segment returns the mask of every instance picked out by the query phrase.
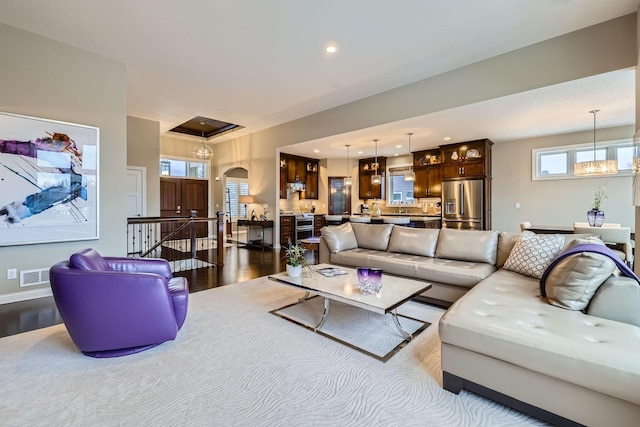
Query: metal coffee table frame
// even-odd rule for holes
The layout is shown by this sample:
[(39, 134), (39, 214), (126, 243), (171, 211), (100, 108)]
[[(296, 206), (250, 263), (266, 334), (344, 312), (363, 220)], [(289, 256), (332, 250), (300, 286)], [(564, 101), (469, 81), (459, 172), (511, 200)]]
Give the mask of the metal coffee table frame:
[[(400, 314), (396, 311), (400, 306), (432, 287), (429, 283), (419, 282), (422, 286), (398, 299), (392, 304), (387, 307), (375, 307), (362, 302), (361, 296), (360, 301), (309, 287), (302, 279), (298, 280), (290, 278), (282, 274), (268, 276), (270, 280), (305, 291), (303, 296), (293, 303), (270, 311), (270, 313), (313, 331), (332, 340), (340, 343), (377, 359), (384, 362), (388, 360), (431, 324), (422, 320)], [(383, 315), (390, 314), (394, 324), (403, 339), (394, 349), (382, 357), (335, 337), (320, 330), (329, 316), (331, 299), (337, 301), (366, 310), (372, 311)], [(279, 311), (317, 297), (324, 298), (324, 309), (320, 321), (315, 325), (308, 325), (292, 319), (279, 313)], [(423, 324), (412, 334), (403, 329), (398, 317), (409, 319)], [(317, 280), (329, 280), (334, 278), (325, 277), (316, 272)], [(393, 276), (385, 275), (386, 281), (394, 281)], [(335, 267), (331, 265), (325, 264), (316, 266), (316, 268), (327, 267)], [(339, 267), (354, 274), (354, 270), (347, 268)], [(375, 294), (369, 296), (375, 298)]]

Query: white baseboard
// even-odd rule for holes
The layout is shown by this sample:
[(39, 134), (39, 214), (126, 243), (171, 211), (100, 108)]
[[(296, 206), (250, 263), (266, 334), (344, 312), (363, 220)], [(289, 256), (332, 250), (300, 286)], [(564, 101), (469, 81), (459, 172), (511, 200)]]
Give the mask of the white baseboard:
[(46, 287), (48, 288), (43, 288), (24, 291), (5, 294), (0, 295), (0, 305), (5, 304), (23, 301), (51, 296), (52, 296), (52, 292), (50, 287)]

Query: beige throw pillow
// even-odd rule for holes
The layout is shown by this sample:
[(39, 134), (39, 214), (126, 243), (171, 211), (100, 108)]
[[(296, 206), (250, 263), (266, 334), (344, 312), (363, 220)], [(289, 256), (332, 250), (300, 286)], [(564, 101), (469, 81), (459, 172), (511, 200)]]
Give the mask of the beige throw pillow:
[(564, 236), (557, 234), (537, 234), (526, 230), (521, 233), (503, 267), (505, 269), (531, 277), (540, 278), (548, 266), (556, 257), (564, 247)]
[(358, 248), (358, 244), (350, 222), (348, 222), (337, 226), (326, 226), (321, 229), (321, 234), (323, 238), (325, 238), (327, 245), (332, 253), (337, 253), (345, 250)]

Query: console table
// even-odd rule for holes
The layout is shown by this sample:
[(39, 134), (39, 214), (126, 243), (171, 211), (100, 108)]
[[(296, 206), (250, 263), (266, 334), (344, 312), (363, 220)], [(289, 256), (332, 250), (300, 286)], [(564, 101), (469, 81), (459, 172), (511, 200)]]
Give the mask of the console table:
[[(246, 237), (245, 241), (237, 240), (237, 247), (257, 247), (262, 249), (267, 248), (273, 248), (273, 220), (263, 221), (245, 220), (239, 219), (237, 223), (238, 231), (241, 227), (246, 229)], [(265, 231), (271, 230), (271, 240), (269, 243), (265, 237)]]

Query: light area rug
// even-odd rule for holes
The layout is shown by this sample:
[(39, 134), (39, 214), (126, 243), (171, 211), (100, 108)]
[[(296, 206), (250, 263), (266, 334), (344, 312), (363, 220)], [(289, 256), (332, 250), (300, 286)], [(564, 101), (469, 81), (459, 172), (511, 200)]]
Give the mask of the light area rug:
[(113, 359), (96, 359), (83, 356), (74, 346), (63, 324), (0, 339), (0, 423), (4, 426), (70, 425), (75, 426), (111, 425), (174, 426), (511, 426), (544, 425), (538, 421), (491, 401), (464, 391), (456, 395), (443, 390), (437, 322), (443, 311), (425, 305), (425, 316), (433, 324), (385, 364), (380, 361), (269, 313), (273, 310), (293, 302), (303, 294), (299, 291), (262, 278), (191, 294), (186, 322), (175, 340), (138, 354)]
[[(384, 315), (365, 310), (336, 301), (330, 301), (328, 315), (323, 325), (318, 328), (318, 332), (361, 350), (385, 362), (404, 346), (405, 340), (398, 330), (390, 314)], [(320, 297), (313, 297), (300, 303), (289, 305), (281, 309), (274, 310), (273, 313), (308, 328), (314, 329), (321, 320), (324, 309), (324, 299)], [(398, 308), (398, 318), (403, 330), (412, 335), (416, 336), (429, 324), (427, 319), (429, 312), (422, 303), (409, 301)]]

